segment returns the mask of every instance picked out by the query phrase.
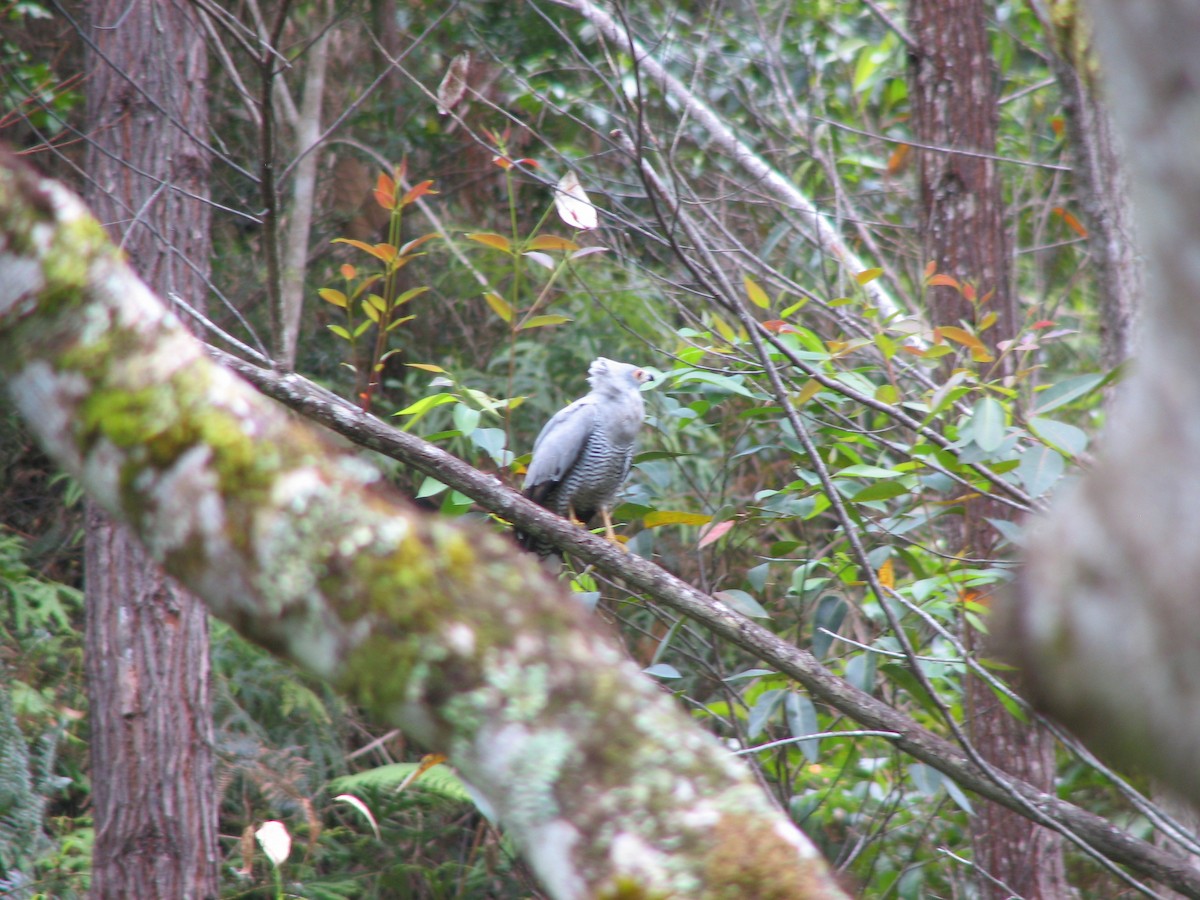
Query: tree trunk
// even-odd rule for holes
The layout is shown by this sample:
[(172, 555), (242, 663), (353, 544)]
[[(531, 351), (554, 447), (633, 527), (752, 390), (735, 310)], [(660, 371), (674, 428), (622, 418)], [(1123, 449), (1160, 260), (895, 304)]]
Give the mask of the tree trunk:
[[(1014, 338), (1019, 323), (1010, 281), (1010, 252), (1004, 221), (1001, 187), (994, 160), (976, 154), (995, 154), (997, 113), (992, 64), (983, 0), (911, 0), (909, 28), (918, 48), (911, 57), (913, 130), (920, 143), (942, 149), (920, 151), (918, 160), (925, 259), (935, 261), (938, 271), (974, 288), (974, 298), (951, 286), (931, 286), (928, 298), (931, 325), (977, 325), (990, 310), (996, 313), (995, 325), (979, 335), (994, 351), (998, 342)], [(1004, 900), (1015, 894), (1025, 898), (1060, 898), (1069, 893), (1058, 835), (997, 804), (983, 803), (971, 822), (976, 864), (981, 873), (978, 885), (982, 897)], [(1053, 792), (1055, 766), (1053, 738), (1042, 729), (1027, 727), (1010, 715), (986, 684), (973, 676), (965, 682), (970, 737), (986, 761), (1048, 792)], [(988, 558), (993, 552), (996, 534), (988, 518), (1009, 518), (1008, 508), (983, 497), (965, 500), (964, 516), (950, 537), (955, 550), (970, 558)], [(975, 637), (964, 623), (968, 646)]]
[(116, 526), (94, 506), (89, 506), (86, 548), (87, 638), (87, 671), (92, 719), (91, 747), (96, 834), (91, 893), (96, 898), (159, 897), (215, 898), (218, 894), (215, 790), (213, 780), (213, 744), (208, 678), (207, 620), (204, 607), (163, 574), (124, 527)]
[[(1129, 181), (1120, 141), (1099, 84), (1089, 19), (1076, 1), (1053, 0), (1044, 8), (1043, 25), (1055, 48), (1054, 66), (1063, 95), (1064, 110), (1080, 201), (1087, 229), (1089, 250), (1097, 270), (1096, 285), (1100, 311), (1099, 329), (1103, 364), (1109, 369), (1125, 363), (1131, 357), (1135, 317), (1143, 295), (1143, 275), (1129, 194)], [(1036, 3), (1033, 9), (1043, 11)]]
[[(161, 572), (129, 534), (90, 508), (86, 536), (87, 655), (92, 731), (92, 776), (96, 831), (92, 883), (93, 897), (214, 897), (218, 895), (218, 845), (205, 607)], [(202, 306), (209, 269), (208, 154), (202, 143), (207, 135), (206, 49), (186, 5), (159, 0), (91, 0), (87, 92), (89, 201), (144, 279), (162, 296), (178, 295), (194, 306)]]

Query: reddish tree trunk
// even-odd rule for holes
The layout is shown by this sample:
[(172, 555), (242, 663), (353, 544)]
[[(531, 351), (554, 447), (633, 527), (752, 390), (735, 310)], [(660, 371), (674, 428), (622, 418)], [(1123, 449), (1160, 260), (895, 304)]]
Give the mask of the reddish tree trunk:
[[(92, 732), (92, 779), (96, 832), (92, 881), (93, 897), (216, 897), (219, 892), (216, 800), (207, 652), (207, 619), (204, 606), (165, 577), (128, 534), (91, 509), (86, 536), (87, 653)], [(164, 298), (176, 293), (195, 305), (203, 304), (209, 267), (208, 155), (199, 142), (207, 138), (206, 49), (189, 7), (169, 0), (91, 0), (87, 91), (89, 203), (146, 281)]]
[[(987, 157), (995, 153), (997, 118), (993, 68), (983, 0), (910, 0), (909, 28), (918, 48), (911, 58), (911, 93), (913, 129), (920, 143), (940, 148), (918, 154), (925, 259), (935, 261), (938, 270), (974, 287), (975, 300), (950, 286), (932, 286), (927, 297), (932, 325), (977, 324), (991, 310), (997, 314), (995, 325), (979, 335), (992, 346), (1015, 335), (1019, 322), (1010, 282), (1010, 256), (1001, 189), (995, 161)], [(1016, 893), (1027, 900), (1058, 898), (1069, 895), (1059, 836), (996, 804), (982, 803), (971, 823), (981, 897), (1004, 900)], [(1041, 729), (1026, 727), (1006, 712), (987, 685), (972, 677), (966, 685), (970, 735), (977, 748), (990, 763), (1052, 793), (1055, 770), (1053, 739)], [(951, 538), (965, 556), (984, 559), (992, 554), (996, 535), (987, 518), (1008, 517), (1007, 508), (981, 498), (965, 502), (965, 514)]]

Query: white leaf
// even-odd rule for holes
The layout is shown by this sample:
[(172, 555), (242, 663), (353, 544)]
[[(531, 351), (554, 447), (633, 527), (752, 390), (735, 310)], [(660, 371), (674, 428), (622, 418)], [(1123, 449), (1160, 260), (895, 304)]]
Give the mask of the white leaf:
[(466, 90), (467, 84), (467, 76), (471, 60), (470, 52), (465, 52), (455, 57), (451, 62), (437, 90), (438, 111), (440, 115), (447, 115), (461, 100)]
[(580, 230), (590, 230), (598, 227), (598, 216), (596, 208), (592, 204), (574, 172), (568, 171), (559, 182), (556, 188), (555, 203), (558, 214), (569, 225)]
[(268, 857), (277, 868), (290, 856), (291, 838), (286, 827), (281, 821), (272, 820), (264, 823), (255, 833), (257, 840)]
[(341, 801), (347, 803), (359, 811), (369, 822), (375, 834), (377, 840), (381, 840), (381, 833), (375, 818), (364, 802), (354, 795), (348, 794), (340, 794), (333, 798), (336, 801)]

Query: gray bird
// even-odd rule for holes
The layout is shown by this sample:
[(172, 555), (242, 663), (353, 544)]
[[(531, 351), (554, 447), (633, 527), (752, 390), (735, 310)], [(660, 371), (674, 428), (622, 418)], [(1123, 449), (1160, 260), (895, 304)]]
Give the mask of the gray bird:
[[(636, 439), (645, 415), (640, 387), (654, 378), (642, 368), (600, 357), (589, 366), (590, 393), (557, 412), (543, 428), (535, 442), (523, 487), (523, 494), (553, 512), (586, 525), (597, 513), (601, 516), (609, 540), (615, 540), (610, 511), (631, 466)], [(545, 558), (554, 550), (550, 544), (530, 534), (517, 532), (519, 544)]]

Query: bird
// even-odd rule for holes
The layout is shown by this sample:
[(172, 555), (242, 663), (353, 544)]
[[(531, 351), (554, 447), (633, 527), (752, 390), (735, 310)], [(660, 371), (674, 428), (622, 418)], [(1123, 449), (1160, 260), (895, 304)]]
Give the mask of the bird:
[[(590, 364), (588, 374), (590, 392), (557, 412), (543, 427), (535, 442), (523, 485), (523, 495), (556, 514), (585, 525), (598, 513), (602, 519), (608, 540), (616, 541), (610, 513), (618, 493), (631, 468), (636, 440), (646, 414), (640, 387), (654, 379), (644, 368), (599, 357)], [(525, 531), (516, 534), (518, 544), (544, 558), (553, 552), (552, 544)]]

